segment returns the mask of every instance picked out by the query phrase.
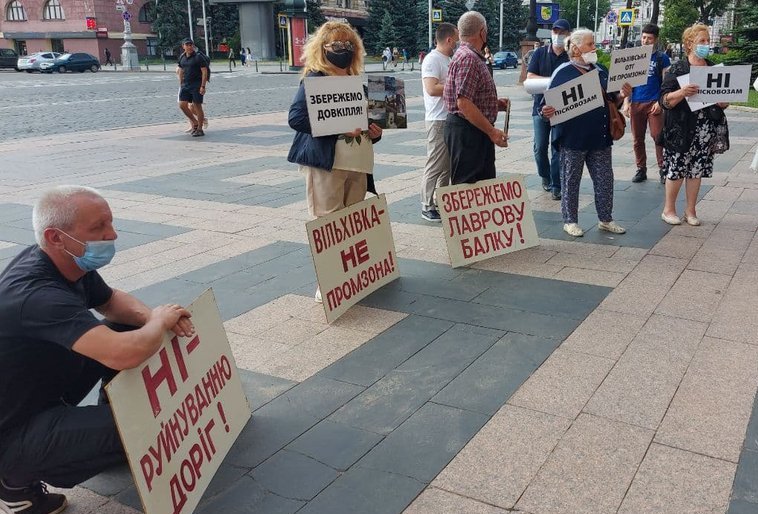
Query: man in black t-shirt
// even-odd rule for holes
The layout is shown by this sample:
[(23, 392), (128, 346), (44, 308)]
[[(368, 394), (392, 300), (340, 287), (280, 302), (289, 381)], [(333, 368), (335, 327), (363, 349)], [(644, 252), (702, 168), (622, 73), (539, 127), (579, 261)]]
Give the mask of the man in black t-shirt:
[[(21, 514), (57, 514), (66, 508), (64, 495), (48, 493), (43, 482), (59, 487), (71, 487), (126, 459), (109, 404), (76, 407), (99, 380), (108, 381), (118, 370), (136, 367), (157, 351), (166, 330), (171, 330), (181, 337), (194, 334), (189, 312), (177, 305), (164, 305), (152, 310), (131, 295), (109, 287), (95, 270), (109, 263), (115, 252), (116, 234), (109, 205), (95, 190), (76, 186), (63, 186), (45, 192), (33, 208), (33, 225), (38, 244), (25, 249), (0, 274), (0, 512), (10, 511)], [(98, 311), (105, 319), (96, 318), (91, 309)]]
[(183, 52), (180, 56), (177, 64), (180, 85), (179, 100), (180, 108), (190, 121), (193, 126), (192, 137), (198, 137), (204, 136), (203, 125), (205, 114), (202, 106), (208, 78), (208, 61), (206, 57), (195, 50), (193, 41), (188, 38), (182, 41)]

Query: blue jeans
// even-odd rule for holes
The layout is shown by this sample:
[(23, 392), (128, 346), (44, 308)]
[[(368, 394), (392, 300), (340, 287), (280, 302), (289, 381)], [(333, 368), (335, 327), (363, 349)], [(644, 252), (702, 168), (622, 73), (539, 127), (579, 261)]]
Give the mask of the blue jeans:
[(539, 176), (543, 178), (548, 178), (551, 190), (556, 193), (560, 193), (561, 189), (560, 164), (560, 160), (559, 153), (553, 145), (551, 145), (551, 156), (548, 160), (548, 146), (550, 142), (550, 134), (551, 128), (549, 120), (541, 118), (540, 116), (533, 116), (534, 136), (534, 143), (533, 150)]

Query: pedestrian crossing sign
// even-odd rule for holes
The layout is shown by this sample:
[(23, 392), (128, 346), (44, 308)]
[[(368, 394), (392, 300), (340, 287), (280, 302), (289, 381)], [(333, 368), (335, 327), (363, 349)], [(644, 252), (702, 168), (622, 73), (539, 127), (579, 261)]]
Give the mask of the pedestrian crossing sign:
[(277, 16), (278, 22), (278, 26), (281, 28), (286, 28), (287, 26), (287, 18), (286, 14), (279, 13)]
[(432, 9), (432, 22), (435, 23), (439, 23), (443, 21), (442, 14), (442, 9)]
[(634, 17), (634, 9), (619, 9), (619, 26), (629, 26), (633, 25)]

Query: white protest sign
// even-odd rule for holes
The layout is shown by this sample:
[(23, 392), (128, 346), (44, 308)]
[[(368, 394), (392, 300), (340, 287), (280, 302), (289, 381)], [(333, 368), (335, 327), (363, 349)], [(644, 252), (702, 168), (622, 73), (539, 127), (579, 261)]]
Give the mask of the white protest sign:
[(593, 70), (579, 77), (558, 86), (553, 87), (545, 91), (545, 104), (556, 109), (555, 115), (550, 118), (551, 126), (562, 123), (597, 108), (604, 106), (604, 100), (597, 70)]
[(606, 90), (609, 93), (619, 91), (624, 84), (629, 83), (632, 87), (647, 84), (649, 70), (653, 48), (652, 44), (646, 46), (624, 49), (614, 50), (611, 55), (611, 62), (608, 82)]
[(441, 198), (441, 217), (450, 260), (454, 268), (538, 245), (539, 240), (523, 177), (519, 175), (507, 175), (502, 177), (469, 184), (456, 185), (439, 188), (437, 197)]
[(345, 208), (329, 215), (321, 217), (306, 224), (310, 245), (327, 320), (330, 324), (353, 305), (376, 290), (399, 277), (397, 262), (385, 195), (379, 195)]
[(711, 67), (701, 66), (692, 66), (690, 72), (690, 82), (699, 86), (698, 93), (690, 97), (690, 101), (715, 103), (724, 102), (747, 102), (750, 84), (751, 65), (724, 66), (715, 66)]
[(367, 108), (368, 104), (364, 89), (362, 80), (360, 76), (330, 76), (328, 77), (308, 77), (304, 78), (306, 101), (312, 133), (314, 137), (352, 132), (356, 129), (368, 130), (368, 115)]
[(137, 489), (146, 514), (188, 514), (192, 513), (227, 453), (251, 416), (251, 410), (243, 391), (239, 375), (212, 291), (208, 290), (188, 306), (196, 332), (193, 338), (179, 338), (167, 332), (159, 351), (137, 368), (121, 372), (105, 387)]
[[(712, 101), (711, 103), (692, 101), (691, 97), (687, 97), (686, 100), (690, 108), (691, 112), (695, 112), (709, 106), (714, 104)], [(690, 74), (688, 73), (677, 77), (678, 85), (682, 88), (690, 83)], [(722, 67), (724, 64), (718, 64), (717, 67)]]

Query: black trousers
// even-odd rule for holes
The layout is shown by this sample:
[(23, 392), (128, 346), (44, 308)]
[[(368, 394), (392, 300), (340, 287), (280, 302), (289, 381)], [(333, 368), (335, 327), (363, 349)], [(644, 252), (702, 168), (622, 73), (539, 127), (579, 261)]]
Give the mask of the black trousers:
[(444, 139), (450, 154), (451, 168), (451, 184), (474, 183), (478, 181), (495, 178), (496, 174), (495, 165), (495, 146), (488, 136), (462, 117), (455, 114), (447, 114), (444, 130)]
[[(102, 379), (104, 385), (115, 376), (116, 372), (91, 359), (83, 358), (79, 369), (70, 370), (74, 377), (68, 390), (61, 392), (60, 402), (33, 416), (24, 423), (0, 435), (0, 477), (15, 485), (22, 485), (42, 481), (56, 487), (71, 488), (112, 466), (126, 462), (126, 455), (116, 428), (112, 412), (101, 388), (99, 405), (82, 407), (77, 406)], [(130, 331), (133, 327), (109, 324), (110, 328), (119, 331)]]

